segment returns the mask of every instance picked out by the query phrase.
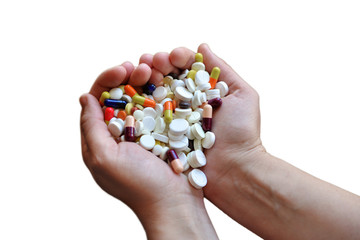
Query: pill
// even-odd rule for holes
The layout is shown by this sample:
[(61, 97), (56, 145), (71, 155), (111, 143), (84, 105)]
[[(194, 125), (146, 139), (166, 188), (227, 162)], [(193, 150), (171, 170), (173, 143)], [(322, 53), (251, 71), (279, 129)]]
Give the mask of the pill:
[(152, 135), (154, 139), (162, 142), (167, 143), (169, 142), (169, 138), (167, 136), (157, 133), (154, 132), (150, 135)]
[(159, 156), (162, 160), (166, 160), (167, 156), (167, 153), (169, 149), (168, 147), (164, 146), (162, 150), (162, 151)]
[(109, 124), (109, 122), (114, 116), (114, 109), (111, 107), (107, 107), (105, 110), (104, 117), (105, 123), (108, 124)]
[(110, 97), (111, 99), (115, 99), (120, 100), (123, 94), (123, 91), (119, 88), (113, 88), (108, 92), (110, 93)]
[(168, 91), (166, 97), (166, 98), (170, 98), (173, 99), (175, 95), (174, 92), (170, 91)]
[(135, 106), (137, 109), (142, 110), (145, 108), (141, 105), (136, 103)]
[(164, 106), (165, 102), (170, 101), (171, 103), (173, 99), (169, 98), (166, 98), (164, 99), (159, 103)]
[(178, 79), (183, 80), (185, 79), (189, 71), (190, 70), (186, 69), (180, 74)]
[(220, 74), (220, 68), (216, 67), (214, 67), (211, 72), (209, 82), (211, 85), (211, 89), (215, 88), (217, 82)]
[(174, 149), (178, 151), (182, 151), (188, 147), (188, 141), (189, 141), (187, 137), (184, 134), (181, 139), (176, 141), (172, 140), (169, 140), (169, 144), (170, 148)]
[(120, 112), (119, 110), (116, 116), (117, 116), (117, 118), (123, 119), (121, 120), (125, 120), (125, 119), (127, 115), (125, 111), (124, 110), (120, 110)]
[(200, 139), (196, 139), (196, 137), (193, 141), (193, 146), (194, 150), (198, 150), (202, 151), (203, 150), (202, 145), (202, 140)]
[(167, 134), (169, 139), (174, 141), (178, 141), (182, 139), (183, 137), (183, 135), (176, 135), (172, 133), (171, 133), (169, 130)]
[(139, 110), (139, 108), (135, 107), (133, 107), (130, 112), (131, 115), (133, 115), (135, 111)]
[(203, 63), (203, 55), (200, 53), (196, 53), (195, 56), (195, 62), (199, 62)]
[(218, 97), (208, 100), (208, 104), (212, 106), (213, 109), (216, 109), (222, 105), (222, 99)]
[(142, 96), (138, 95), (134, 95), (132, 98), (134, 102), (143, 106), (144, 107), (150, 107), (154, 108), (156, 104), (157, 103), (153, 100), (149, 98), (146, 98)]
[(197, 169), (193, 169), (188, 175), (188, 179), (192, 186), (197, 189), (200, 189), (206, 186), (207, 182), (207, 180), (206, 176), (201, 170)]
[(196, 111), (193, 112), (187, 117), (187, 121), (191, 124), (199, 122), (201, 117), (200, 113)]
[(145, 118), (145, 116), (150, 116), (155, 119), (157, 115), (156, 111), (155, 109), (150, 107), (145, 107), (147, 108), (144, 108), (142, 112), (143, 112)]
[(203, 108), (202, 121), (202, 127), (204, 131), (211, 131), (212, 125), (212, 112), (213, 110), (211, 105), (210, 104), (206, 104)]
[(126, 117), (125, 122), (125, 140), (127, 141), (134, 142), (136, 138), (135, 135), (135, 129), (134, 124), (135, 126), (135, 120), (133, 116), (130, 115)]
[(154, 91), (156, 88), (157, 87), (153, 84), (148, 84), (150, 83), (146, 84), (143, 88), (144, 93), (149, 94), (147, 95), (151, 95)]
[(185, 109), (191, 108), (191, 103), (187, 101), (180, 101), (178, 105), (180, 107), (178, 108)]
[(175, 108), (175, 115), (179, 118), (185, 118), (190, 115), (191, 115), (192, 111), (191, 108), (182, 109), (180, 108)]
[(167, 76), (163, 78), (163, 81), (164, 85), (171, 85), (173, 80), (174, 79), (170, 76)]
[(198, 85), (196, 88), (196, 90), (205, 91), (211, 88), (211, 87), (210, 83), (205, 83)]
[(187, 157), (185, 153), (183, 152), (182, 152), (178, 154), (178, 157), (181, 162), (183, 166), (183, 171), (185, 171), (189, 169), (189, 165), (187, 161)]
[(225, 97), (228, 93), (229, 89), (227, 84), (225, 83), (227, 82), (221, 81), (220, 81), (216, 83), (215, 88), (220, 90), (220, 95), (221, 97)]
[(205, 70), (205, 65), (201, 62), (196, 62), (192, 64), (191, 69), (197, 71), (201, 70)]
[(180, 86), (183, 87), (185, 87), (185, 85), (184, 81), (180, 80), (174, 80), (171, 85), (171, 91), (175, 91), (176, 88)]
[(140, 144), (143, 148), (147, 150), (151, 150), (155, 145), (155, 141), (153, 137), (150, 135), (142, 135), (140, 139)]
[(211, 90), (207, 90), (205, 91), (207, 99), (208, 100), (210, 100), (214, 98), (220, 98), (220, 90), (218, 89), (209, 89)]
[(166, 99), (167, 93), (167, 89), (166, 91), (165, 87), (161, 86), (156, 88), (152, 95), (153, 96), (155, 101), (158, 102), (162, 101), (165, 97)]
[[(123, 131), (124, 125), (124, 123), (119, 122), (121, 121), (116, 121), (116, 120), (114, 121), (110, 121), (109, 126), (108, 124), (108, 129), (113, 136), (116, 137), (120, 137)], [(120, 120), (122, 121), (121, 118)]]
[(163, 105), (157, 103), (155, 107), (156, 115), (156, 117), (162, 117), (164, 108), (163, 109)]
[(154, 132), (159, 133), (163, 133), (166, 127), (166, 124), (163, 118), (159, 117), (161, 118), (157, 118), (156, 121)]
[(144, 125), (144, 130), (147, 130), (151, 132), (152, 131), (155, 129), (156, 122), (155, 119), (150, 116), (145, 116), (142, 121)]
[(182, 172), (183, 170), (183, 165), (174, 149), (169, 149), (167, 153), (167, 156), (170, 162), (171, 167), (173, 168), (174, 172), (178, 174)]
[(196, 123), (191, 126), (191, 130), (196, 139), (203, 139), (205, 136), (204, 130), (203, 129), (199, 123)]
[(186, 133), (189, 127), (189, 122), (184, 119), (174, 119), (169, 125), (169, 130), (172, 134), (177, 135), (182, 135)]
[(134, 115), (135, 120), (140, 121), (142, 120), (144, 116), (144, 112), (140, 110), (137, 110), (133, 112), (133, 117)]
[(192, 100), (193, 94), (187, 90), (186, 89), (185, 87), (179, 86), (177, 88), (176, 86), (175, 92), (175, 96), (179, 99), (181, 100), (190, 102)]
[(135, 124), (135, 136), (138, 137), (141, 135), (144, 129), (144, 125), (142, 121), (136, 121)]
[(105, 99), (109, 99), (110, 97), (110, 93), (106, 91), (104, 91), (104, 93), (103, 91), (99, 100), (99, 103), (102, 105), (100, 106), (104, 106), (104, 101)]
[(200, 70), (196, 72), (195, 78), (195, 82), (197, 86), (202, 85), (200, 84), (208, 83), (209, 81), (209, 73), (203, 70)]
[(126, 85), (125, 87), (124, 85), (124, 90), (126, 94), (130, 96), (132, 98), (137, 95), (139, 95), (135, 89), (130, 85)]
[(143, 135), (151, 135), (151, 132), (149, 130), (143, 129), (142, 133), (140, 134)]
[(206, 158), (204, 154), (201, 150), (196, 150), (192, 152), (188, 155), (188, 161), (189, 165), (193, 168), (198, 168), (206, 165)]
[(208, 149), (209, 149), (214, 145), (215, 141), (215, 134), (212, 132), (209, 131), (205, 133), (205, 138), (201, 140), (201, 144), (203, 148)]
[(195, 80), (196, 72), (195, 70), (190, 70), (188, 73), (187, 78), (192, 78), (190, 79)]
[(104, 101), (104, 105), (108, 107), (119, 108), (124, 109), (127, 103), (126, 101), (114, 99), (105, 99)]
[[(189, 140), (194, 140), (195, 138), (195, 137), (192, 132), (191, 129), (191, 127), (189, 127), (186, 133), (186, 136)], [(190, 142), (192, 141), (188, 141)]]
[(127, 94), (123, 94), (123, 97), (122, 95), (121, 100), (123, 100), (127, 102), (128, 103), (132, 102), (132, 98), (128, 95)]
[(173, 110), (172, 101), (168, 101), (164, 103), (164, 121), (169, 124), (170, 123), (172, 122), (173, 118)]
[(155, 145), (152, 150), (152, 153), (157, 156), (159, 156), (161, 154), (163, 147), (160, 145)]

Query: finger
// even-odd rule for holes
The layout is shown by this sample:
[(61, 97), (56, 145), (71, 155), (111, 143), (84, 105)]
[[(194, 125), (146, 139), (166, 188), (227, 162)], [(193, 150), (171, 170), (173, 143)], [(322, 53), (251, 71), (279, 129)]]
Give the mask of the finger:
[(243, 88), (251, 88), (227, 63), (226, 62), (220, 58), (218, 57), (212, 52), (207, 44), (203, 43), (198, 48), (198, 53), (202, 53), (204, 61), (205, 66), (207, 71), (210, 72), (212, 71), (213, 67), (219, 67), (221, 71), (218, 81), (223, 81), (227, 83), (229, 87), (229, 91), (230, 93)]
[(163, 85), (163, 80), (164, 76), (161, 72), (154, 68), (152, 70), (151, 76), (149, 82), (149, 83), (153, 84), (157, 87)]
[(172, 65), (177, 68), (184, 69), (190, 69), (192, 64), (195, 60), (195, 53), (189, 49), (182, 47), (181, 47), (173, 50), (170, 54), (169, 58)]
[(147, 64), (143, 63), (141, 63), (136, 67), (130, 76), (128, 83), (133, 86), (142, 86), (146, 84), (149, 80), (151, 75), (151, 69)]
[(143, 63), (147, 64), (151, 69), (153, 66), (153, 55), (151, 54), (144, 54), (140, 57), (139, 62), (139, 64)]
[(178, 72), (178, 69), (172, 65), (172, 64), (170, 61), (169, 54), (165, 52), (158, 52), (160, 53), (156, 53), (153, 58), (153, 67), (162, 73), (163, 75), (167, 75), (172, 72)]
[(126, 62), (122, 64), (123, 65), (113, 67), (105, 71), (99, 75), (92, 86), (90, 90), (90, 93), (98, 99), (100, 96), (102, 92), (107, 91), (111, 88), (117, 87), (121, 84), (126, 82), (133, 70), (134, 66), (129, 62)]
[(103, 112), (97, 99), (93, 95), (89, 94), (85, 94), (80, 97), (79, 101), (82, 107), (81, 115), (80, 119), (80, 123), (82, 138), (88, 149), (101, 149), (108, 144), (111, 139), (114, 144), (115, 142), (111, 136), (110, 132), (107, 130), (107, 126), (104, 122), (104, 117)]

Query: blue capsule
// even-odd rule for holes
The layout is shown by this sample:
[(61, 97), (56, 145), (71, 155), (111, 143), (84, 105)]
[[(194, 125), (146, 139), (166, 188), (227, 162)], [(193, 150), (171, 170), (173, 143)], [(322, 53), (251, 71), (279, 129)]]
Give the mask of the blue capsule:
[(104, 101), (104, 105), (108, 107), (117, 108), (125, 109), (125, 107), (127, 103), (126, 101), (122, 100), (109, 99), (105, 99)]
[(157, 87), (153, 84), (146, 84), (143, 89), (144, 93), (148, 94), (146, 95), (151, 95), (154, 91), (156, 88)]

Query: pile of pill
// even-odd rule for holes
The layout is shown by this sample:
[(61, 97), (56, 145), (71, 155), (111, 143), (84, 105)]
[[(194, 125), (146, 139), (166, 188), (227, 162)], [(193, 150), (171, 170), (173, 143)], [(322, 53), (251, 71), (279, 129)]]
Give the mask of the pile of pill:
[(210, 75), (205, 69), (202, 53), (197, 53), (190, 70), (186, 69), (180, 75), (170, 74), (164, 77), (162, 85), (157, 87), (153, 84), (147, 84), (137, 92), (131, 85), (123, 85), (102, 93), (99, 101), (104, 110), (104, 118), (110, 132), (118, 142), (123, 141), (135, 142), (145, 149), (150, 151), (164, 161), (168, 161), (174, 172), (178, 174), (192, 168), (188, 175), (189, 181), (193, 187), (200, 189), (208, 183), (205, 174), (199, 168), (206, 164), (206, 158), (202, 149), (209, 149), (215, 144), (215, 134), (211, 131), (213, 110), (221, 106), (223, 97), (228, 94), (228, 85), (222, 81), (217, 82), (221, 71), (218, 67), (214, 67)]

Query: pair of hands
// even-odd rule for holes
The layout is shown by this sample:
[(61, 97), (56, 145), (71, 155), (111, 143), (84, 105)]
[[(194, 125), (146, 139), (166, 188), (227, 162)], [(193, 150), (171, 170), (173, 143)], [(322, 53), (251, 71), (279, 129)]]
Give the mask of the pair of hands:
[(138, 67), (134, 67), (131, 63), (127, 62), (107, 70), (98, 77), (88, 94), (80, 96), (80, 103), (82, 107), (81, 118), (81, 138), (83, 159), (95, 180), (103, 190), (127, 204), (137, 215), (144, 225), (157, 219), (163, 219), (163, 215), (177, 214), (176, 210), (183, 211), (188, 208), (186, 218), (198, 211), (204, 213), (203, 196), (210, 198), (216, 205), (216, 198), (221, 198), (221, 194), (217, 194), (222, 187), (221, 183), (236, 162), (242, 161), (246, 164), (250, 164), (247, 156), (255, 151), (263, 151), (260, 139), (260, 117), (258, 95), (254, 90), (221, 59), (214, 54), (206, 44), (201, 44), (197, 51), (202, 53), (207, 72), (216, 66), (222, 70), (218, 81), (225, 81), (229, 87), (229, 93), (223, 100), (222, 106), (213, 113), (213, 123), (212, 130), (216, 136), (216, 143), (210, 150), (206, 150), (207, 164), (203, 169), (208, 179), (208, 185), (202, 190), (197, 190), (188, 183), (187, 177), (183, 174), (176, 175), (169, 166), (150, 152), (145, 150), (136, 144), (127, 142), (116, 143), (109, 132), (103, 118), (103, 112), (98, 100), (102, 92), (126, 83), (136, 86), (141, 86), (149, 82), (159, 85), (163, 77), (171, 72), (179, 73), (184, 69), (189, 69), (194, 61), (195, 53), (187, 48), (176, 48), (170, 53), (145, 54), (141, 56)]

